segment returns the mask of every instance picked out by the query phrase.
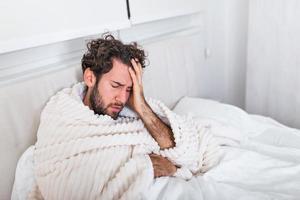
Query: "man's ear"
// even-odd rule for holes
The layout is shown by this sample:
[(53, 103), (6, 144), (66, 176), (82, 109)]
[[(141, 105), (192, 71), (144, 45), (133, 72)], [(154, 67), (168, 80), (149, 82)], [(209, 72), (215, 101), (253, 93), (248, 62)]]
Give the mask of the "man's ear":
[(85, 83), (89, 88), (94, 86), (96, 82), (96, 78), (93, 72), (93, 71), (90, 70), (90, 68), (88, 68), (84, 71), (83, 78)]

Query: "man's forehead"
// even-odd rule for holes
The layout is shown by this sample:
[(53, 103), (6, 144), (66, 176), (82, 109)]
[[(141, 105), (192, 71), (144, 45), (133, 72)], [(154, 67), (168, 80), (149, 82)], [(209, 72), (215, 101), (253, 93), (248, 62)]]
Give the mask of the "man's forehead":
[(113, 66), (112, 68), (108, 73), (104, 74), (111, 82), (114, 82), (118, 84), (129, 86), (129, 87), (132, 86), (132, 80), (129, 71), (129, 66), (119, 61), (114, 59)]

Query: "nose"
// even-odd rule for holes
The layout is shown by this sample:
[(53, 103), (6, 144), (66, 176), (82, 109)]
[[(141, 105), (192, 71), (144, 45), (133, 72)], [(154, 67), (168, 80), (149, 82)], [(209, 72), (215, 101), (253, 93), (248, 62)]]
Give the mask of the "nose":
[(124, 105), (125, 105), (128, 99), (129, 95), (127, 91), (125, 90), (127, 89), (119, 91), (118, 95), (116, 96), (116, 100)]

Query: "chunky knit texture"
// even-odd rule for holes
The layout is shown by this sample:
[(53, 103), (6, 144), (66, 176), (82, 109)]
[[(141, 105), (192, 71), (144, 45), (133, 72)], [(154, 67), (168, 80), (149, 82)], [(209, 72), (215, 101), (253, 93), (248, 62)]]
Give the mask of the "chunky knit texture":
[(116, 121), (106, 115), (95, 115), (93, 111), (83, 104), (82, 95), (85, 85), (81, 82), (70, 88), (64, 89), (50, 99), (42, 113), (34, 152), (35, 166), (35, 175), (37, 186), (30, 196), (34, 198), (41, 195), (34, 194), (38, 191), (46, 199), (141, 199), (144, 191), (151, 185), (154, 178), (152, 164), (148, 154), (153, 153), (166, 157), (180, 168), (176, 172), (175, 176), (189, 180), (193, 175), (204, 173), (219, 161), (219, 147), (207, 129), (199, 124), (195, 124), (191, 118), (177, 115), (160, 102), (152, 99), (146, 99), (153, 110), (165, 123), (169, 124), (174, 135), (176, 147), (160, 151), (158, 144), (151, 136), (140, 119), (129, 108), (124, 108)]

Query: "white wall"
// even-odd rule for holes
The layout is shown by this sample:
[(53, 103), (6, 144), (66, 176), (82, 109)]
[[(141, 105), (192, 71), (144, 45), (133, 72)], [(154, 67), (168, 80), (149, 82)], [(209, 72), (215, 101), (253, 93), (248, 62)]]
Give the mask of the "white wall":
[(247, 89), (247, 98), (246, 104), (248, 112), (269, 116), (285, 124), (293, 127), (300, 128), (300, 97), (299, 93), (300, 89), (300, 25), (299, 21), (300, 17), (300, 0), (251, 0), (250, 5), (250, 15), (248, 58)]
[(247, 42), (248, 20), (248, 0), (226, 0), (226, 64), (226, 90), (226, 100), (227, 102), (240, 107), (243, 108), (245, 107), (245, 98), (246, 78), (247, 56)]
[(245, 87), (246, 77), (247, 43), (248, 12), (248, 0), (206, 0), (206, 14), (207, 47), (209, 48), (211, 54), (207, 62), (211, 72), (215, 74), (211, 89), (215, 91), (215, 98), (228, 103), (244, 108), (245, 104)]
[(226, 69), (225, 62), (225, 29), (226, 31), (224, 18), (225, 16), (225, 11), (224, 7), (225, 5), (223, 0), (205, 0), (205, 22), (206, 42), (206, 46), (207, 50), (206, 54), (207, 60), (207, 70), (210, 75), (207, 87), (209, 88), (211, 96), (208, 96), (208, 98), (217, 99), (215, 100), (225, 101), (225, 96), (226, 90), (225, 83), (226, 79), (225, 74)]

